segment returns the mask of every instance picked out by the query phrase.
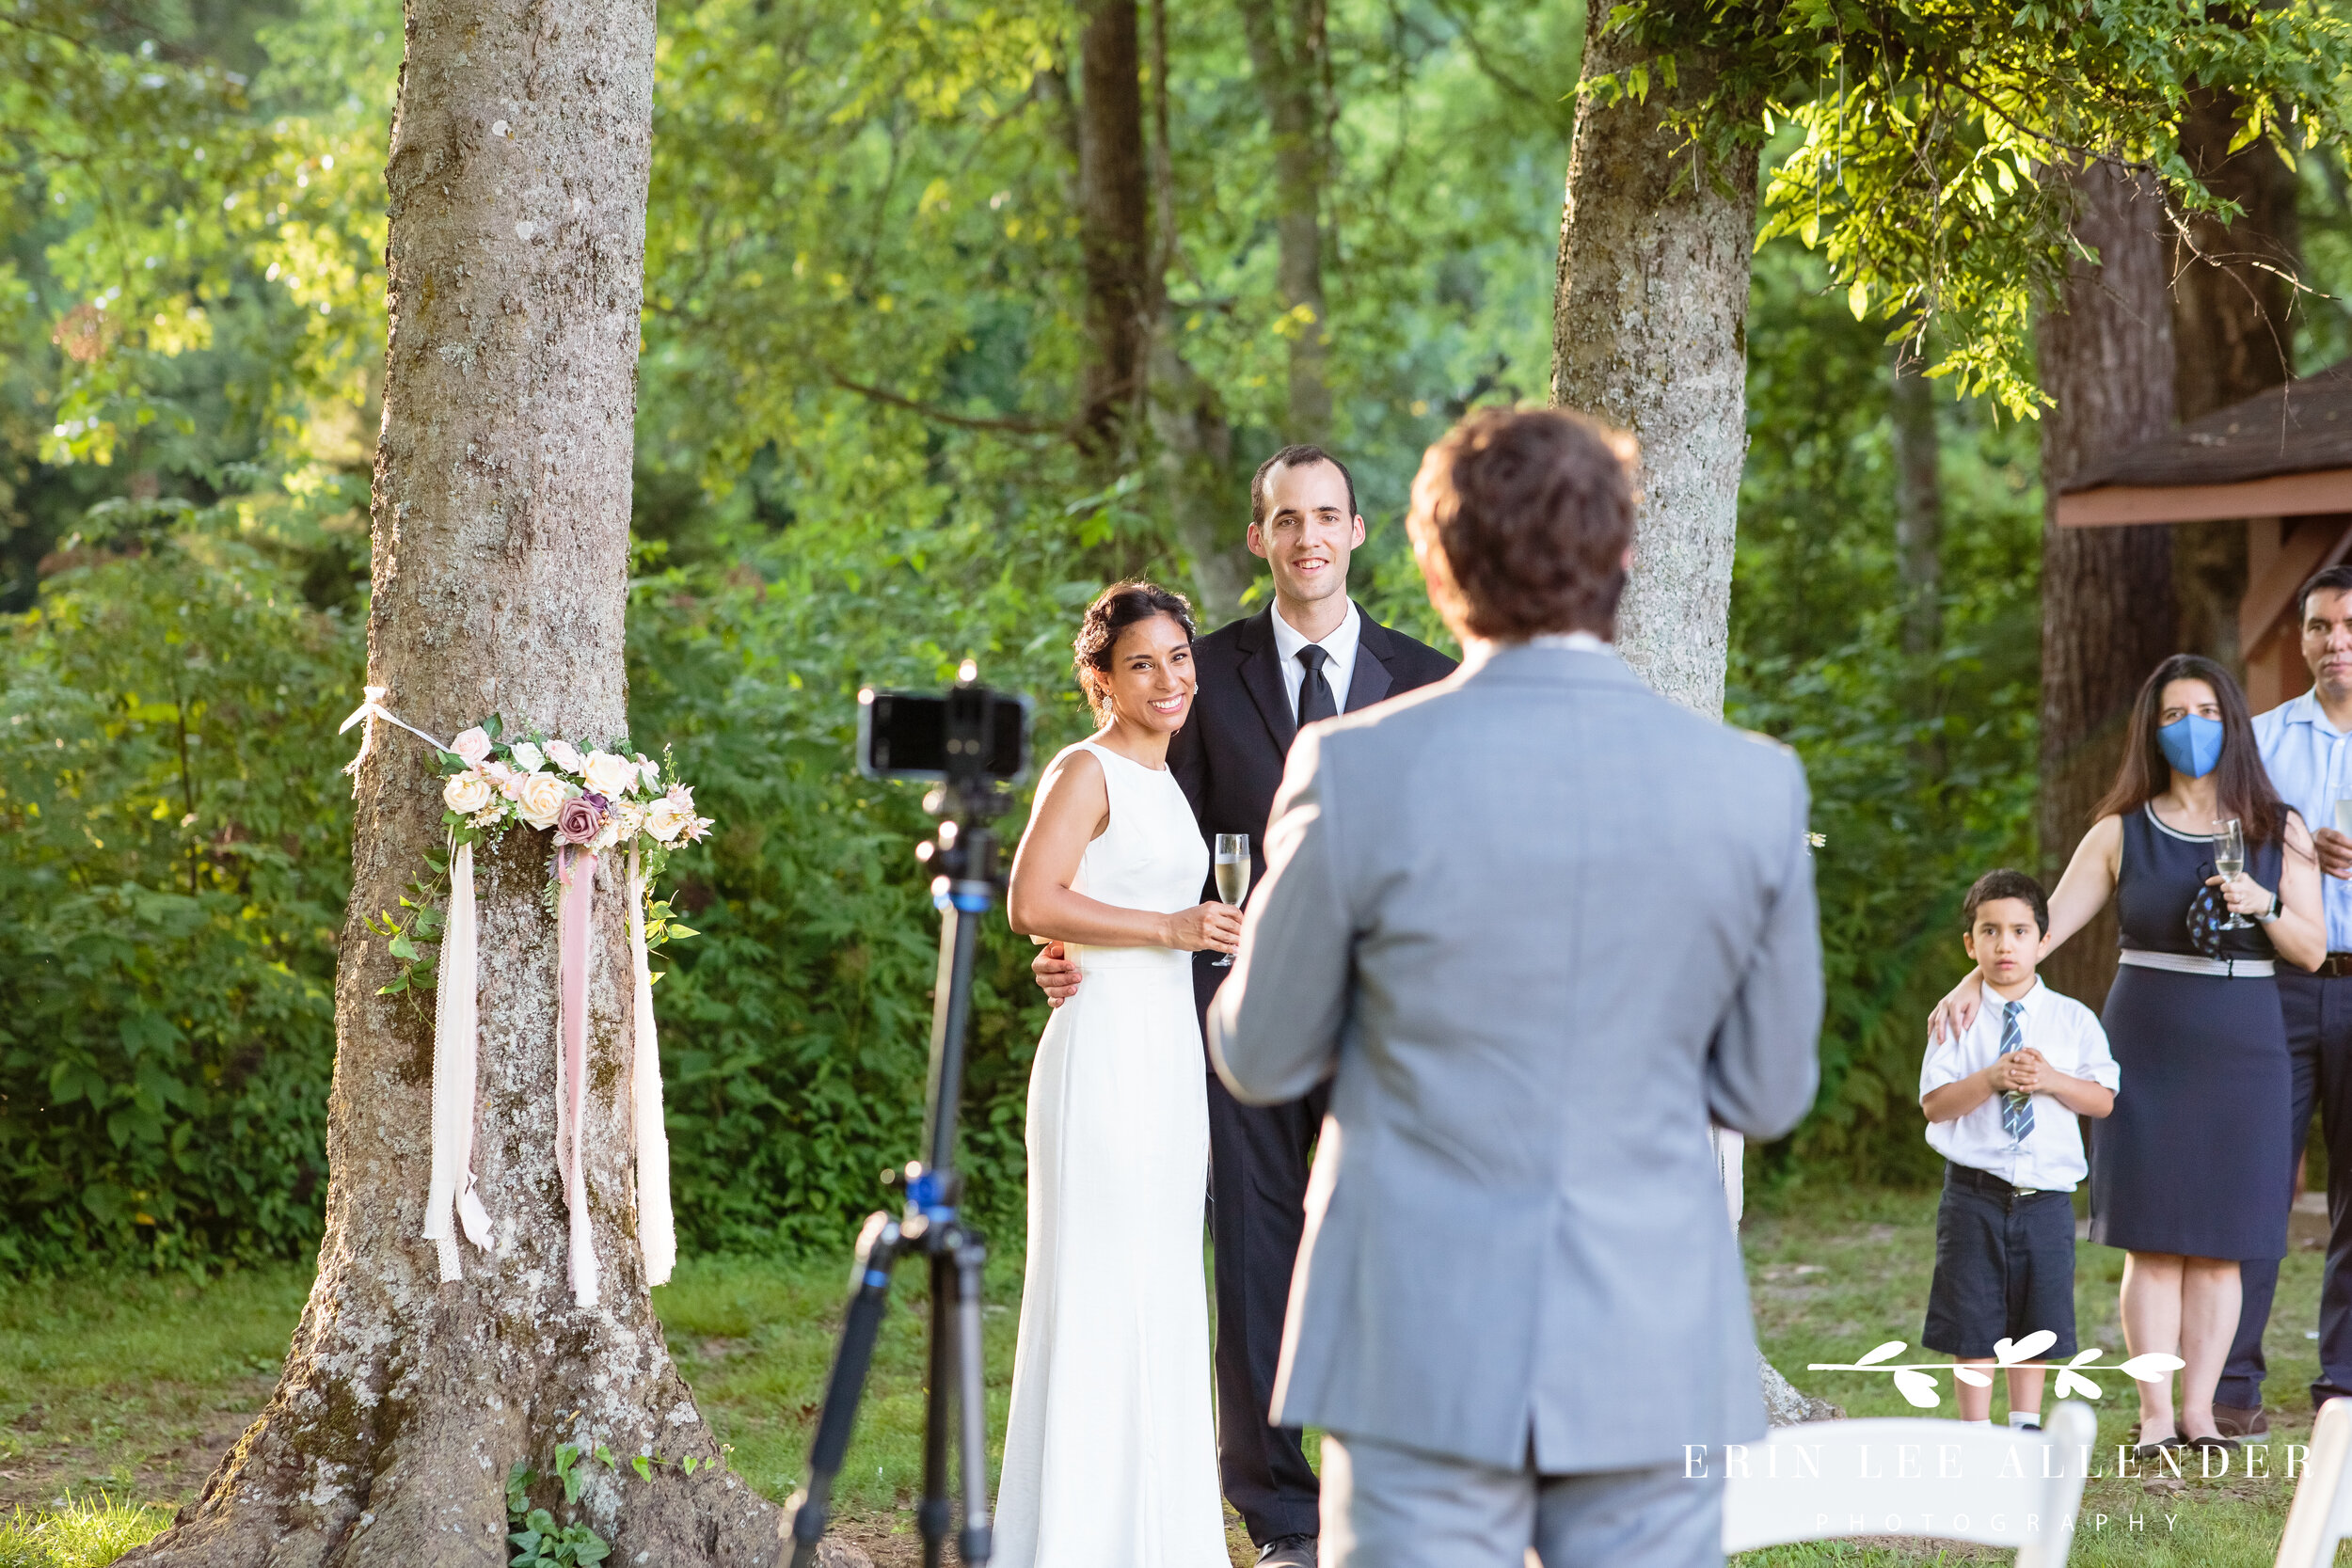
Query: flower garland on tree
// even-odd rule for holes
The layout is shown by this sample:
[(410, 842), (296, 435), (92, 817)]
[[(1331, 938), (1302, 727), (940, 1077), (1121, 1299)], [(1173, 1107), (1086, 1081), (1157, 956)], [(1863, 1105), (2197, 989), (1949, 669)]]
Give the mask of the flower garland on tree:
[[(592, 967), (590, 895), (602, 857), (627, 850), (628, 927), (634, 984), (631, 1119), (637, 1152), (639, 1234), (649, 1286), (666, 1282), (676, 1259), (648, 952), (665, 939), (694, 934), (671, 918), (667, 902), (648, 902), (646, 889), (677, 844), (699, 842), (710, 830), (668, 754), (658, 764), (621, 742), (586, 749), (538, 734), (509, 739), (497, 714), (443, 744), (384, 708), (385, 689), (372, 686), (342, 729), (365, 724), (359, 752), (345, 770), (355, 774), (373, 745), (373, 721), (379, 718), (433, 744), (445, 774), (441, 793), (452, 851), (437, 990), (430, 1184), (422, 1236), (437, 1244), (442, 1280), (462, 1278), (457, 1233), (486, 1252), (492, 1245), (491, 1223), (470, 1170), (479, 1044), (479, 969), (473, 846), (517, 825), (554, 835), (549, 895), (559, 929), (556, 1154), (569, 1212), (569, 1279), (579, 1306), (596, 1305), (599, 1276), (588, 1211), (581, 1133), (585, 1125), (587, 978)], [(393, 956), (413, 967), (421, 959), (407, 930), (387, 923)], [(430, 898), (406, 903), (422, 928)], [(406, 989), (405, 974), (387, 990)]]

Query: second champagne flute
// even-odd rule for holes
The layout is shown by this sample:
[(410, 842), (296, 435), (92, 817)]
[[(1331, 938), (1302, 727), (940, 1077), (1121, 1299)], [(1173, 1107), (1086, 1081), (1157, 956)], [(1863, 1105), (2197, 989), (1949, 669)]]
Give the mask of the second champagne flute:
[[(1225, 903), (1237, 907), (1243, 903), (1249, 886), (1251, 867), (1248, 834), (1220, 833), (1216, 835), (1213, 857), (1218, 897)], [(1221, 954), (1211, 961), (1211, 967), (1231, 967), (1233, 961), (1232, 954)]]
[[(2244, 870), (2245, 851), (2242, 826), (2239, 818), (2218, 820), (2215, 843), (2215, 862), (2217, 872), (2226, 880), (2237, 877)], [(2230, 918), (2217, 924), (2220, 929), (2250, 929), (2252, 923), (2233, 911)]]

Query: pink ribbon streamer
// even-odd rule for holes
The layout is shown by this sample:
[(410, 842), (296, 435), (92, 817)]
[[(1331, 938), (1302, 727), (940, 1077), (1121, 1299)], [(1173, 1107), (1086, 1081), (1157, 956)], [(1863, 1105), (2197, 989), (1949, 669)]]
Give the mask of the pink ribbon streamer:
[(598, 1269), (594, 1250), (582, 1154), (586, 1081), (587, 983), (590, 967), (591, 895), (598, 857), (584, 847), (559, 847), (559, 1027), (557, 1074), (557, 1153), (569, 1212), (569, 1271), (577, 1305), (594, 1307), (598, 1300)]

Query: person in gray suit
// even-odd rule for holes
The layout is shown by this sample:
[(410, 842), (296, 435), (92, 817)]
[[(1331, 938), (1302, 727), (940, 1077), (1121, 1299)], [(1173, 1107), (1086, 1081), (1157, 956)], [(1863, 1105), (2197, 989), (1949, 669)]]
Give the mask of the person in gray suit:
[(1235, 969), (1209, 1012), (1213, 1058), (1231, 1092), (1249, 1103), (1289, 1101), (1331, 1075), (1274, 1397), (1276, 1421), (1322, 1427), (1324, 1568), (1519, 1568), (1531, 1545), (1549, 1568), (1719, 1564), (1722, 1464), (1699, 1465), (1708, 1449), (1765, 1432), (1742, 1266), (1708, 1140), (1708, 1119), (1758, 1139), (1787, 1133), (1812, 1103), (1823, 990), (1803, 769), (1791, 752), (1684, 710), (1650, 692), (1610, 645), (1633, 537), (1629, 440), (1564, 411), (1474, 414), (1427, 452), (1407, 527), (1432, 601), (1466, 649), (1462, 670), (1430, 688), (1306, 729), (1290, 755)]

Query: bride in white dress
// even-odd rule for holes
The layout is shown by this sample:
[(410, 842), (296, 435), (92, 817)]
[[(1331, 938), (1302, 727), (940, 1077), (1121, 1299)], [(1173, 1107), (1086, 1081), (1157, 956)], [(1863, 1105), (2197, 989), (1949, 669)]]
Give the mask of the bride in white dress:
[(1212, 1418), (1212, 1376), (1202, 1245), (1208, 1147), (1204, 1059), (1194, 1001), (1190, 953), (1234, 949), (1240, 911), (1200, 900), (1209, 856), (1185, 796), (1166, 765), (1167, 743), (1186, 719), (1194, 689), (1189, 608), (1181, 595), (1132, 581), (1106, 590), (1089, 610), (1075, 643), (1077, 672), (1103, 728), (1057, 755), (1045, 772), (1014, 864), (1007, 911), (1016, 932), (1068, 943), (1086, 983), (1052, 1018), (1037, 1048), (1027, 1104), (1027, 1252), (1013, 1387), (994, 1527), (998, 1568), (1229, 1568)]

